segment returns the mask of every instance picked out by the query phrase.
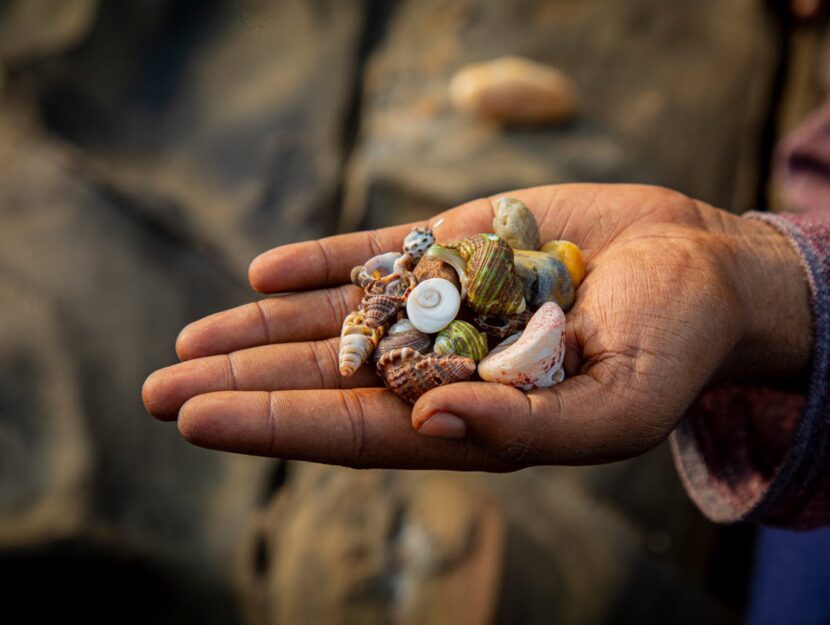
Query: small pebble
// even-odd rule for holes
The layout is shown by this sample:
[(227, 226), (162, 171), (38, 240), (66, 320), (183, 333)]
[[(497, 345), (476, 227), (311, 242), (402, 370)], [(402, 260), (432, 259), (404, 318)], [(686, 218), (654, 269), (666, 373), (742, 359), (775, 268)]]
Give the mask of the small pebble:
[(541, 251), (552, 255), (562, 262), (567, 269), (573, 283), (575, 289), (579, 287), (585, 275), (585, 266), (582, 254), (580, 248), (572, 242), (563, 240), (554, 240), (546, 243), (542, 246)]
[(496, 200), (494, 208), (495, 215), (492, 225), (495, 233), (503, 239), (515, 250), (537, 250), (540, 244), (540, 240), (537, 222), (529, 208), (517, 198), (501, 197)]

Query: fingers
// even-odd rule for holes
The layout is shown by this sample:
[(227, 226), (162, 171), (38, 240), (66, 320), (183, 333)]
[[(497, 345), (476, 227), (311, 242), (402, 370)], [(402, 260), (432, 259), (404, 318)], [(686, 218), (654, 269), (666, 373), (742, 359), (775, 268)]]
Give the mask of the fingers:
[(181, 361), (274, 343), (325, 339), (339, 334), (344, 317), (358, 305), (362, 294), (361, 290), (350, 284), (332, 289), (286, 295), (265, 299), (211, 315), (186, 326), (179, 335), (176, 344), (176, 350)]
[[(658, 426), (653, 409), (635, 394), (623, 392), (618, 384), (601, 382), (590, 375), (579, 375), (549, 389), (539, 389), (526, 393), (506, 385), (472, 382), (450, 385), (433, 390), (421, 397), (412, 410), (412, 426), (424, 434), (456, 438), (460, 432), (464, 440), (474, 444), (506, 463), (517, 468), (541, 464), (578, 464), (602, 462), (620, 459), (640, 453), (656, 445), (669, 431)], [(431, 421), (436, 415), (439, 424), (434, 427)], [(464, 424), (460, 427), (453, 417)]]
[[(402, 226), (335, 236), (318, 240), (286, 245), (265, 252), (253, 261), (249, 270), (249, 279), (253, 288), (261, 292), (274, 293), (332, 286), (348, 282), (351, 269), (375, 255), (391, 251), (399, 251), (404, 237), (416, 223)], [(428, 222), (432, 226), (443, 220), (435, 232), (439, 241), (448, 241), (470, 233), (489, 230), (493, 219), (492, 207), (486, 199), (480, 199), (438, 215)]]
[(511, 468), (468, 443), (420, 436), (410, 426), (410, 406), (384, 389), (358, 389), (354, 390), (279, 391), (271, 392), (223, 392), (197, 396), (182, 406), (178, 424), (182, 435), (193, 444), (213, 449), (342, 465), (358, 468), (418, 468), (503, 471)]
[(378, 386), (381, 382), (370, 367), (362, 367), (353, 376), (343, 377), (338, 370), (338, 338), (327, 341), (281, 344), (253, 348), (220, 355), (192, 360), (159, 370), (148, 377), (142, 390), (142, 396), (148, 412), (160, 419), (175, 419), (182, 405), (195, 395), (224, 390), (259, 390), (349, 388)]

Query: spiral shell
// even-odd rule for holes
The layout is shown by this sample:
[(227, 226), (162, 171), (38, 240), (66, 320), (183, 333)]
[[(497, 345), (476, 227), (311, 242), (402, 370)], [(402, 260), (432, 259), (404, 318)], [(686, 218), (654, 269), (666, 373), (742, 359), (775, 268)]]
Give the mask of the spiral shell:
[(434, 244), (435, 238), (432, 230), (427, 226), (420, 226), (413, 228), (405, 238), (402, 246), (404, 254), (409, 254), (411, 259), (415, 261), (421, 258), (430, 246)]
[(506, 316), (521, 313), (526, 307), (522, 283), (516, 274), (514, 266), (513, 251), (499, 236), (489, 233), (481, 233), (447, 244), (446, 249), (458, 252), (466, 262), (466, 271), (468, 279), (467, 300), (476, 313), (486, 315)]
[(418, 330), (428, 334), (437, 332), (454, 320), (459, 310), (461, 298), (459, 292), (451, 282), (438, 278), (432, 278), (418, 284), (411, 292), (406, 302), (407, 317)]
[(432, 344), (430, 336), (415, 328), (411, 321), (407, 319), (403, 319), (391, 326), (387, 332), (385, 337), (380, 341), (374, 353), (375, 363), (382, 356), (388, 352), (406, 347), (422, 353), (426, 353), (430, 351)]
[(573, 304), (575, 295), (574, 286), (566, 266), (552, 255), (542, 252), (523, 250), (515, 250), (514, 259), (516, 272), (523, 284), (525, 297), (530, 306), (534, 309), (549, 301), (554, 301), (565, 311), (569, 310)]
[(567, 269), (573, 283), (575, 289), (579, 287), (585, 275), (585, 266), (582, 254), (580, 248), (572, 242), (564, 240), (554, 240), (546, 243), (541, 247), (541, 251), (552, 255), (563, 263)]
[(366, 294), (361, 302), (360, 307), (364, 314), (364, 322), (367, 327), (374, 328), (387, 324), (397, 312), (403, 308), (405, 303), (402, 297), (383, 294)]
[[(439, 245), (434, 244), (428, 250), (423, 260), (442, 263), (451, 267), (455, 270), (460, 287), (461, 298), (465, 298), (467, 294), (469, 281), (467, 270), (467, 263), (464, 257), (458, 252)], [(442, 277), (440, 276), (429, 276), (432, 277)]]
[(394, 251), (372, 257), (362, 265), (354, 267), (351, 272), (351, 282), (357, 286), (363, 288), (372, 281), (383, 277), (393, 273), (395, 269), (395, 263), (402, 255)]
[(553, 302), (547, 302), (532, 317), (524, 332), (511, 336), (496, 347), (479, 363), (478, 370), (480, 377), (486, 381), (507, 384), (525, 390), (541, 387), (549, 387), (561, 381), (564, 377), (562, 366), (565, 350), (565, 315), (561, 308)]
[(383, 325), (371, 328), (365, 324), (362, 311), (351, 312), (345, 319), (342, 327), (339, 351), (339, 370), (342, 376), (352, 376), (362, 364), (367, 361), (383, 335), (385, 329)]
[(462, 320), (456, 320), (438, 333), (435, 341), (434, 352), (445, 354), (455, 354), (471, 358), (476, 361), (480, 361), (488, 352), (487, 335), (478, 330), (471, 324)]
[(404, 400), (414, 404), (420, 396), (428, 391), (443, 385), (468, 380), (475, 371), (476, 365), (472, 359), (457, 355), (433, 354), (424, 355), (412, 349), (406, 347), (383, 355), (377, 363), (377, 370), (387, 387)]
[(503, 317), (489, 316), (483, 315), (477, 316), (474, 320), (475, 325), (489, 336), (498, 339), (503, 339), (519, 331), (523, 330), (531, 318), (532, 314), (529, 310), (526, 310), (515, 315)]
[(536, 250), (540, 244), (538, 225), (535, 218), (529, 208), (517, 198), (502, 197), (496, 200), (494, 208), (495, 216), (493, 222), (493, 231), (504, 240), (513, 250)]

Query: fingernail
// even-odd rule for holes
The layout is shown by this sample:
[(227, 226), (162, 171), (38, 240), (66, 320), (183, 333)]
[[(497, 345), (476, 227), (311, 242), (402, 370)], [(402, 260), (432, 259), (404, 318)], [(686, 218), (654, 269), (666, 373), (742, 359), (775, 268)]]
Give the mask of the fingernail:
[(466, 433), (466, 424), (458, 417), (450, 413), (444, 412), (437, 412), (428, 419), (418, 428), (417, 433), (429, 436), (447, 438), (462, 438)]

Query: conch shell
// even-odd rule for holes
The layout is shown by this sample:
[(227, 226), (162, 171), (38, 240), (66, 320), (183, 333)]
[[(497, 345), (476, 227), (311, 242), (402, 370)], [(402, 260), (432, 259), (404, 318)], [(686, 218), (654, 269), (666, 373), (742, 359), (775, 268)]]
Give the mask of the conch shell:
[(487, 336), (468, 322), (461, 320), (455, 320), (438, 333), (435, 341), (434, 352), (445, 354), (455, 354), (471, 358), (478, 362), (487, 354), (488, 350)]
[(496, 347), (479, 363), (478, 372), (481, 378), (486, 381), (511, 385), (526, 391), (534, 388), (553, 386), (564, 378), (562, 367), (565, 350), (565, 314), (557, 304), (548, 301), (532, 317), (524, 332), (511, 336)]
[(528, 207), (518, 199), (507, 197), (501, 197), (496, 200), (494, 210), (493, 231), (515, 250), (537, 250), (540, 244), (538, 225), (534, 216)]
[(461, 299), (459, 292), (451, 282), (440, 278), (432, 278), (418, 284), (412, 291), (406, 301), (406, 307), (407, 317), (418, 330), (428, 334), (437, 332), (454, 320), (459, 311)]
[(365, 324), (363, 311), (358, 310), (351, 313), (345, 318), (342, 328), (339, 350), (339, 370), (342, 376), (352, 376), (362, 364), (366, 362), (384, 334), (385, 326), (381, 325), (371, 328)]
[[(515, 272), (513, 255), (513, 251), (497, 234), (481, 233), (447, 244), (444, 248), (458, 253), (466, 262), (467, 300), (477, 314), (501, 316), (513, 315), (525, 311), (526, 305), (522, 284)], [(434, 256), (433, 251), (442, 246), (434, 245), (430, 250), (430, 256)], [(439, 255), (439, 260), (445, 259)]]
[(432, 341), (429, 335), (422, 332), (415, 327), (409, 319), (402, 319), (391, 326), (387, 332), (385, 337), (380, 341), (374, 353), (374, 358), (376, 362), (385, 354), (396, 349), (401, 349), (405, 347), (413, 349), (421, 353), (426, 353), (430, 351), (432, 346)]
[(416, 261), (422, 257), (429, 247), (435, 243), (435, 237), (432, 230), (427, 226), (420, 226), (413, 228), (405, 238), (402, 246), (404, 254), (408, 254), (413, 261)]
[(447, 384), (464, 381), (471, 377), (475, 371), (475, 363), (472, 359), (457, 355), (431, 354), (424, 355), (407, 347), (392, 351), (382, 356), (377, 364), (377, 370), (387, 387), (404, 400), (414, 404), (421, 395), (434, 388)]
[(565, 311), (569, 310), (573, 304), (575, 295), (574, 286), (566, 266), (555, 257), (547, 253), (527, 250), (516, 250), (514, 254), (514, 260), (516, 272), (521, 280), (524, 288), (524, 296), (531, 307), (536, 309), (546, 302), (551, 301), (555, 302)]
[(395, 251), (375, 256), (367, 261), (362, 265), (354, 267), (351, 272), (351, 282), (357, 286), (364, 288), (372, 281), (394, 273), (396, 261), (403, 255)]

